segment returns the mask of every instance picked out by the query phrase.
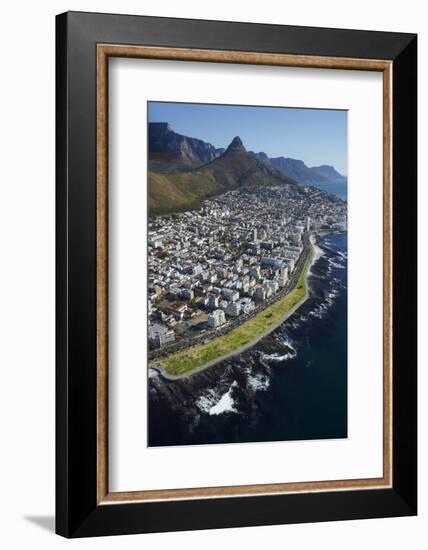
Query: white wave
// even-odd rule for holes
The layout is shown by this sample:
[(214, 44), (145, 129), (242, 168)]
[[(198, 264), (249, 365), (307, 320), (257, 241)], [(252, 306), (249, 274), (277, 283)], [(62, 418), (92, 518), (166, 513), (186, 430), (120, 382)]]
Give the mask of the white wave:
[(202, 396), (197, 400), (196, 404), (199, 409), (203, 412), (207, 413), (210, 415), (217, 415), (221, 414), (225, 412), (237, 412), (232, 396), (232, 389), (237, 386), (237, 382), (234, 381), (227, 392), (218, 399), (218, 396), (215, 391), (216, 390), (210, 389), (207, 394)]
[(196, 402), (197, 407), (203, 412), (204, 412), (208, 413), (211, 408), (213, 405), (213, 398), (212, 394), (214, 394), (214, 390), (209, 390), (209, 391), (208, 395), (204, 395), (199, 397), (199, 398)]
[(217, 415), (221, 414), (225, 412), (237, 412), (234, 406), (234, 402), (231, 393), (232, 388), (233, 384), (232, 385), (228, 392), (223, 395), (220, 400), (217, 404), (210, 408), (209, 413), (211, 415)]
[(332, 259), (330, 258), (328, 261), (330, 265), (336, 268), (341, 269), (345, 269), (345, 266), (336, 262)]
[(308, 315), (321, 319), (324, 317), (324, 313), (326, 308), (323, 308), (322, 305), (318, 308), (316, 308), (308, 313), (310, 314)]
[(296, 353), (296, 350), (293, 343), (289, 337), (285, 336), (281, 339), (281, 343), (286, 346), (290, 349), (295, 353)]
[(263, 391), (267, 390), (270, 384), (270, 381), (268, 376), (261, 374), (256, 374), (256, 375), (248, 377), (247, 382), (249, 388), (254, 391)]
[(295, 357), (296, 353), (292, 353), (288, 353), (281, 355), (277, 353), (271, 354), (262, 354), (262, 355), (261, 359), (264, 361), (268, 361), (281, 362), (291, 358)]
[(319, 306), (323, 309), (326, 309), (333, 304), (333, 302), (337, 296), (338, 294), (338, 292), (334, 290), (330, 291), (332, 292), (326, 292), (325, 295), (325, 302), (324, 302)]
[[(204, 412), (208, 413), (212, 406), (213, 406), (213, 402), (210, 395), (205, 395), (207, 396), (200, 396), (198, 400), (196, 402), (197, 407), (203, 412)], [(212, 391), (211, 389), (210, 392)]]
[(309, 271), (310, 274), (312, 274), (312, 268), (315, 264), (324, 254), (324, 250), (316, 244), (316, 242), (315, 238), (312, 234), (310, 238), (313, 248), (314, 254), (311, 265)]

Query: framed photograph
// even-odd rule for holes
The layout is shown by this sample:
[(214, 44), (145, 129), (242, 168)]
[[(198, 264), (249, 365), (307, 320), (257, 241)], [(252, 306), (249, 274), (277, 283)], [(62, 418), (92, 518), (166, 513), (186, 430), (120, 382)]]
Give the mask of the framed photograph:
[(70, 12), (57, 16), (57, 150), (57, 359), (56, 386), (57, 534), (74, 537), (415, 515), (417, 510), (416, 325), (416, 99), (417, 37), (409, 34)]

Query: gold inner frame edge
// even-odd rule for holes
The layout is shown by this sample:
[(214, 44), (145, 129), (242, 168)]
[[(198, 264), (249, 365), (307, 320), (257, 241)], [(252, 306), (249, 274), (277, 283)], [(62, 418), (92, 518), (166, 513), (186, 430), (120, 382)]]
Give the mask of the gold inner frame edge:
[[(230, 51), (122, 45), (118, 44), (97, 44), (97, 90), (96, 103), (97, 131), (96, 135), (97, 165), (96, 187), (97, 207), (96, 219), (97, 229), (96, 253), (97, 257), (97, 357), (96, 361), (97, 375), (97, 504), (104, 505), (115, 503), (231, 497), (305, 492), (386, 488), (392, 486), (392, 425), (393, 415), (392, 392), (392, 62), (383, 60)], [(153, 59), (282, 66), (292, 67), (376, 71), (383, 73), (383, 476), (378, 478), (279, 483), (231, 486), (120, 492), (109, 492), (108, 485), (108, 61), (109, 57), (124, 57)]]

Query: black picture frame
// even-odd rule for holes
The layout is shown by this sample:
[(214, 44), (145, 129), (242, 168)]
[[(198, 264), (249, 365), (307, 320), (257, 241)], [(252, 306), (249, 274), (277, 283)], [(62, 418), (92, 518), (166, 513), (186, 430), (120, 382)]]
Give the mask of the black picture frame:
[[(417, 350), (416, 346), (417, 300), (417, 230), (417, 35), (410, 34), (240, 23), (73, 12), (67, 12), (56, 17), (56, 390), (56, 533), (66, 537), (77, 537), (326, 521), (415, 515), (417, 511)], [(256, 496), (99, 504), (97, 500), (97, 473), (96, 270), (96, 180), (97, 162), (96, 47), (99, 43), (274, 53), (313, 56), (327, 56), (392, 61), (392, 117), (392, 216), (393, 299), (392, 322), (393, 481), (392, 488), (327, 491)]]

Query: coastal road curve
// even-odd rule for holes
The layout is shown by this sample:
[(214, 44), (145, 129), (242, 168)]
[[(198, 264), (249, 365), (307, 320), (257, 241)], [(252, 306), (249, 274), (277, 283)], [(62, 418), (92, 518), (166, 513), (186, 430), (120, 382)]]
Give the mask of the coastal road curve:
[(275, 330), (295, 312), (309, 297), (308, 276), (310, 274), (311, 268), (318, 257), (314, 252), (313, 234), (309, 239), (310, 253), (310, 262), (305, 274), (305, 296), (278, 321), (270, 326), (258, 336), (246, 344), (227, 354), (217, 358), (188, 372), (178, 375), (174, 375), (167, 373), (163, 367), (154, 363), (149, 364), (149, 367), (156, 371), (164, 378), (171, 381), (174, 381), (186, 378), (213, 366), (223, 361), (239, 354), (251, 348), (266, 336)]

